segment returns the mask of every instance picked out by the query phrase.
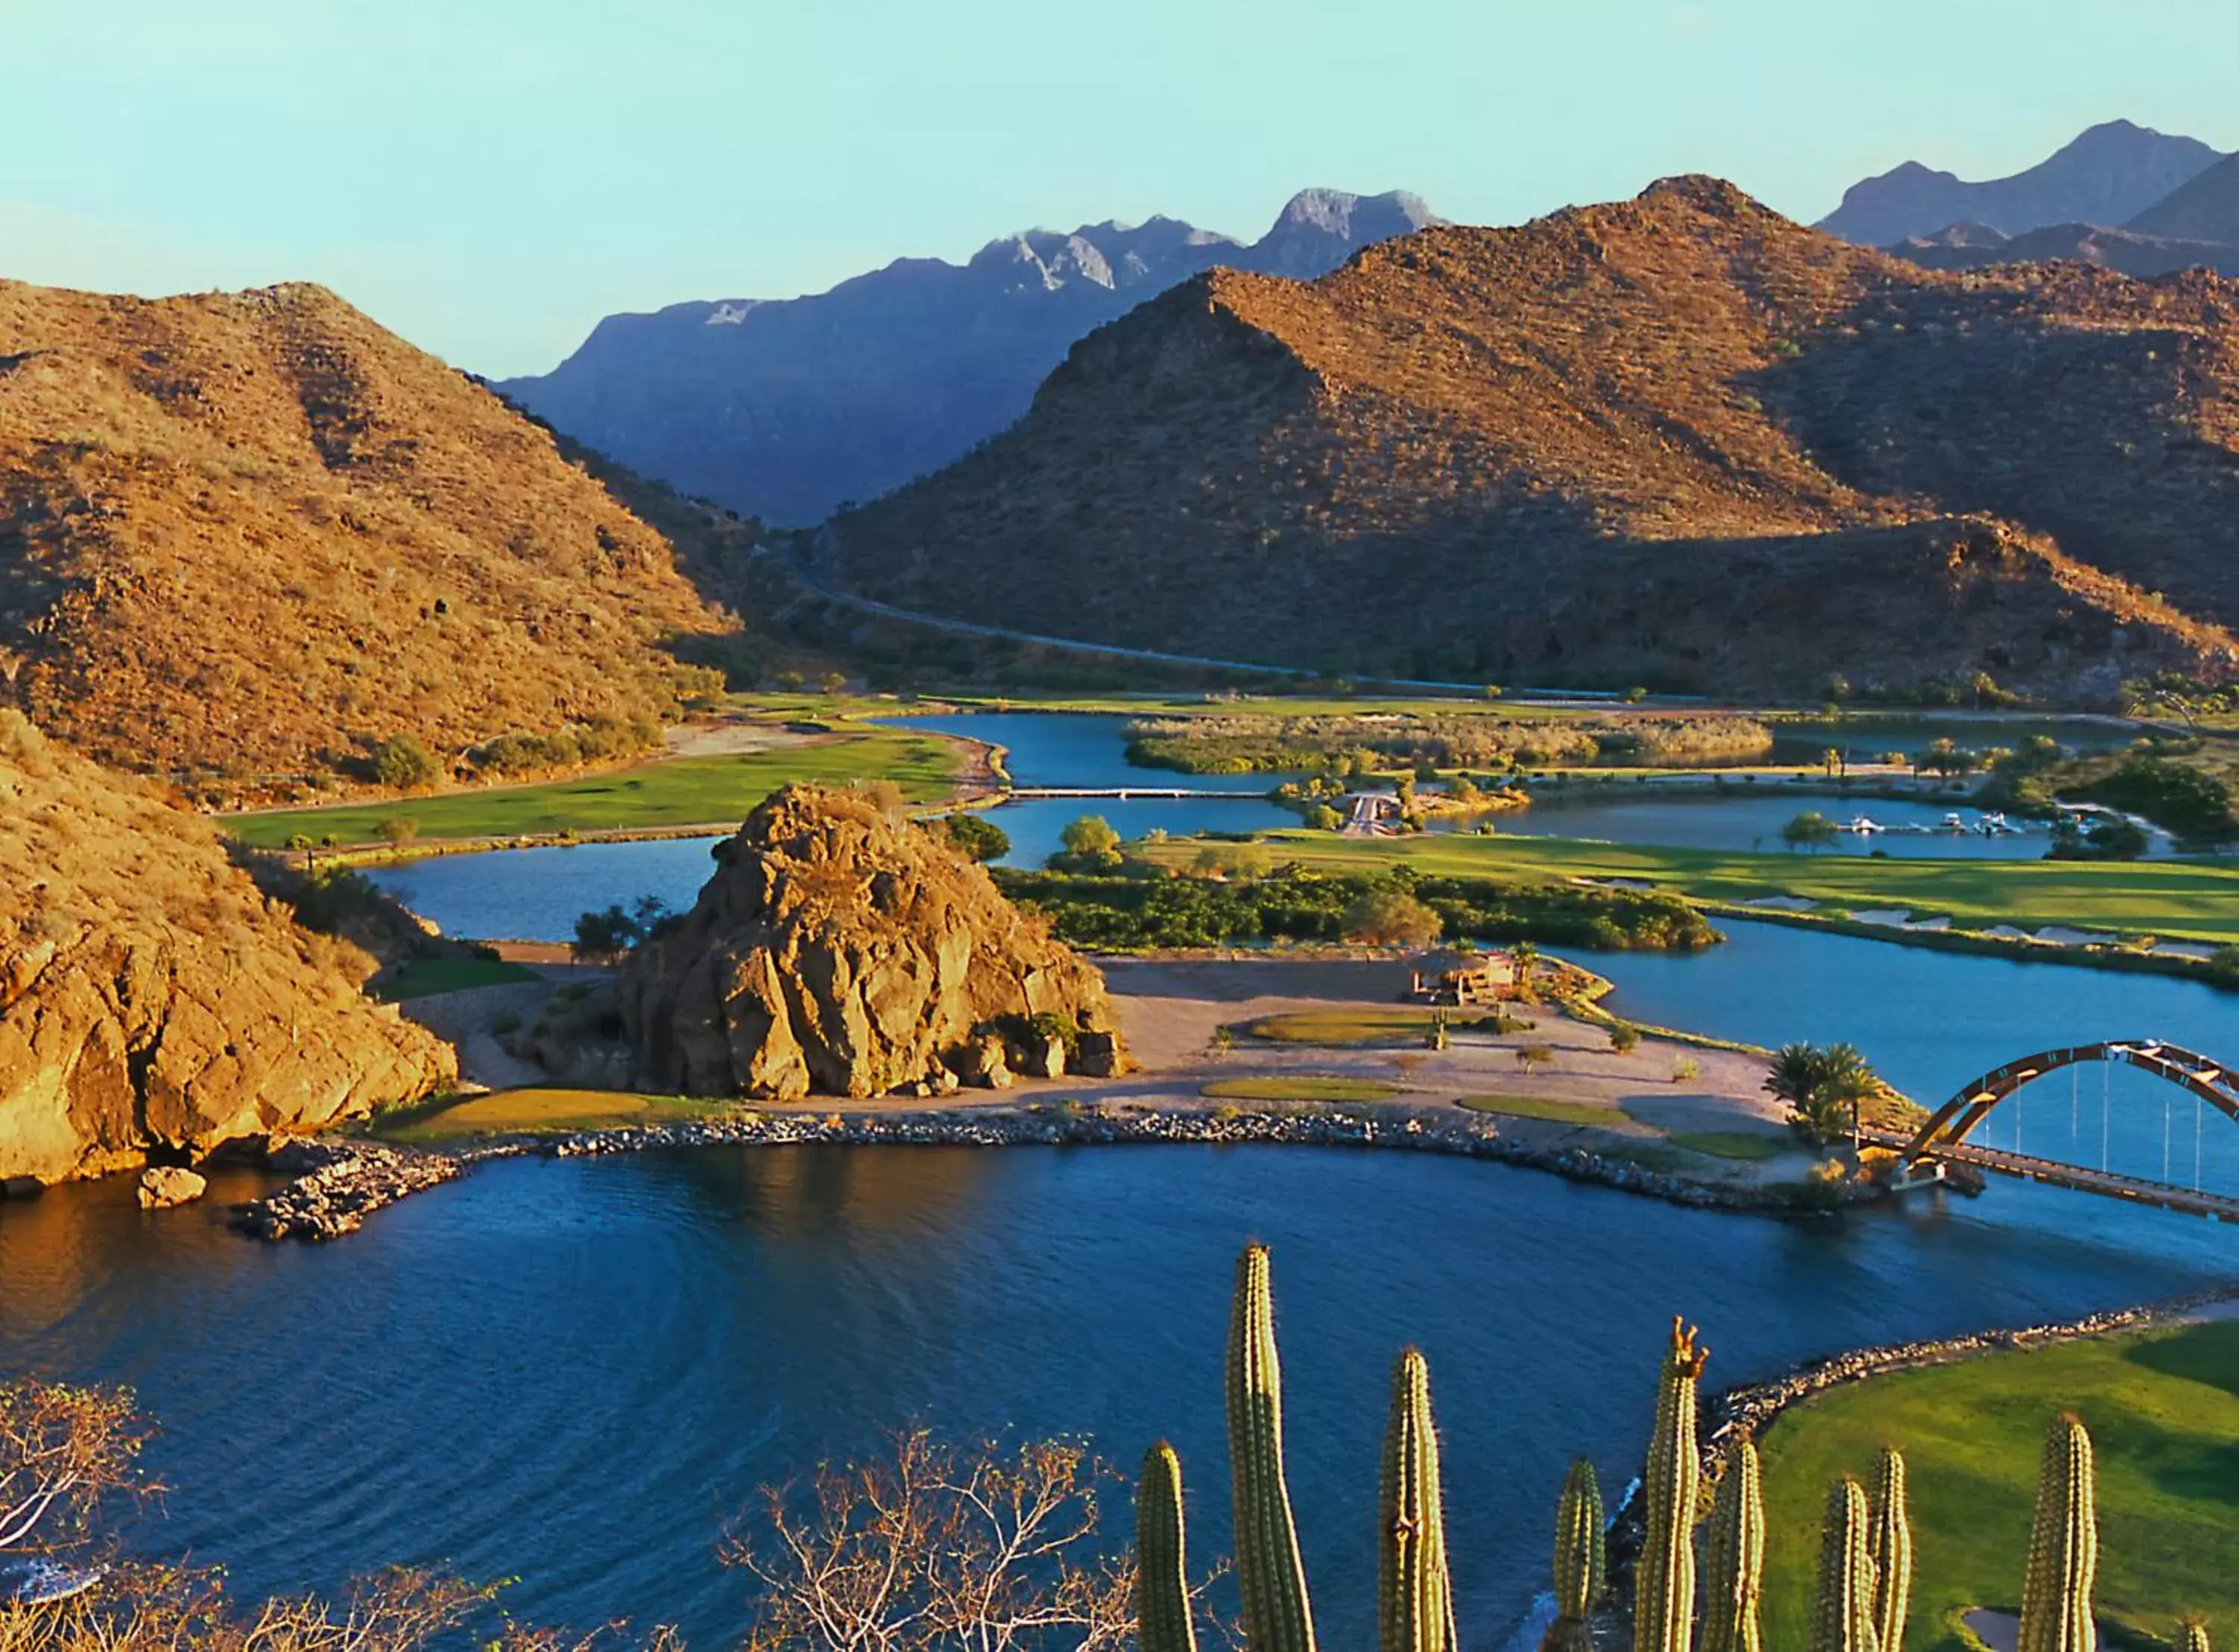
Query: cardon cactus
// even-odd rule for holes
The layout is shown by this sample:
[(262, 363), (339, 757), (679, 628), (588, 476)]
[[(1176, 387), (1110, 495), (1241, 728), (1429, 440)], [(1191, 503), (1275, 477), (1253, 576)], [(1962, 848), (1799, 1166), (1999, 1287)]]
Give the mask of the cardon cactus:
[(1454, 1652), (1456, 1638), (1443, 1523), (1438, 1446), (1432, 1416), (1426, 1363), (1418, 1350), (1404, 1350), (1394, 1367), (1391, 1409), (1382, 1460), (1379, 1542), (1379, 1639), (1383, 1652)]
[(1870, 1553), (1877, 1569), (1874, 1616), (1879, 1652), (1901, 1652), (1911, 1582), (1912, 1546), (1906, 1494), (1906, 1467), (1903, 1455), (1893, 1447), (1884, 1447), (1880, 1455), (1870, 1500)]
[(2091, 1440), (2081, 1421), (2070, 1414), (2056, 1418), (2047, 1436), (2042, 1461), (2029, 1563), (2024, 1582), (2017, 1642), (2018, 1652), (2092, 1652), (2096, 1642), (2092, 1605), (2097, 1543), (2094, 1456)]
[(2182, 1627), (2180, 1637), (2180, 1652), (2212, 1652), (2209, 1633), (2204, 1622), (2196, 1618), (2186, 1620)]
[(1606, 1589), (1606, 1516), (1596, 1473), (1591, 1460), (1579, 1458), (1571, 1465), (1559, 1502), (1556, 1527), (1553, 1573), (1556, 1616), (1542, 1641), (1542, 1652), (1591, 1652), (1586, 1622)]
[(1226, 1365), (1226, 1382), (1238, 1578), (1246, 1642), (1251, 1652), (1313, 1652), (1315, 1640), (1303, 1568), (1283, 1467), (1279, 1364), (1273, 1330), (1269, 1251), (1263, 1245), (1248, 1246), (1239, 1260)]
[(1751, 1439), (1742, 1436), (1717, 1491), (1706, 1540), (1700, 1652), (1761, 1652), (1759, 1613), (1765, 1532), (1759, 1458)]
[(1808, 1652), (1877, 1652), (1873, 1612), (1875, 1597), (1874, 1564), (1870, 1553), (1870, 1511), (1865, 1493), (1856, 1479), (1847, 1476), (1831, 1486), (1823, 1524), (1822, 1543)]
[(1697, 1450), (1697, 1385), (1709, 1352), (1697, 1346), (1697, 1333), (1675, 1317), (1670, 1348), (1661, 1369), (1656, 1421), (1643, 1478), (1647, 1533), (1636, 1569), (1634, 1652), (1689, 1652), (1695, 1597), (1692, 1528), (1699, 1489), (1700, 1470)]
[(1136, 1502), (1137, 1610), (1139, 1652), (1196, 1652), (1192, 1603), (1186, 1575), (1186, 1549), (1180, 1467), (1177, 1456), (1167, 1443), (1161, 1441), (1145, 1456)]

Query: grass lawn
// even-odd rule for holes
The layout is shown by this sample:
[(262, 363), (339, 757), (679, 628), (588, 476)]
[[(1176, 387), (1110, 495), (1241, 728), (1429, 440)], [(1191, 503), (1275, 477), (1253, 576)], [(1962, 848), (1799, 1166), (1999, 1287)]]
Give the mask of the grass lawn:
[(469, 957), (420, 959), (412, 960), (393, 976), (374, 984), (376, 997), (393, 1002), (475, 988), (536, 979), (535, 972), (520, 965), (500, 960)]
[[(1947, 915), (1962, 926), (2055, 925), (2113, 932), (2146, 931), (2220, 943), (2239, 943), (2239, 866), (2175, 860), (2114, 863), (1909, 859), (1743, 853), (1601, 843), (1538, 837), (1427, 834), (1396, 839), (1343, 839), (1333, 834), (1288, 830), (1268, 836), (1275, 855), (1319, 866), (1365, 870), (1404, 863), (1428, 874), (1521, 879), (1619, 878), (1641, 880), (1696, 899), (1739, 903), (1766, 895), (1798, 895), (1850, 910), (1897, 908)], [(1199, 846), (1179, 839), (1164, 846), (1138, 846), (1147, 857), (1185, 864)]]
[(2100, 1536), (2097, 1605), (2103, 1624), (2168, 1642), (2182, 1613), (2203, 1614), (2218, 1644), (2239, 1643), (2239, 1321), (2226, 1320), (2163, 1332), (2076, 1343), (1884, 1377), (1830, 1390), (1784, 1414), (1762, 1440), (1769, 1536), (1765, 1557), (1764, 1640), (1768, 1648), (1804, 1644), (1820, 1515), (1827, 1483), (1845, 1470), (1866, 1476), (1878, 1447), (1891, 1441), (1906, 1451), (1916, 1561), (1907, 1652), (1959, 1652), (1958, 1617), (1975, 1606), (2016, 1610), (2026, 1561), (2035, 1481), (2043, 1433), (2053, 1416), (2071, 1410), (2090, 1427), (2096, 1445)]
[(449, 1100), (377, 1116), (372, 1132), (383, 1140), (422, 1144), (508, 1134), (564, 1134), (651, 1124), (685, 1122), (719, 1116), (735, 1108), (730, 1102), (615, 1092), (532, 1087)]
[(1293, 1078), (1269, 1077), (1214, 1081), (1203, 1086), (1200, 1094), (1210, 1098), (1261, 1101), (1366, 1102), (1386, 1100), (1401, 1093), (1396, 1086), (1372, 1080), (1304, 1076)]
[(283, 847), (295, 834), (350, 846), (377, 841), (382, 822), (398, 817), (416, 820), (422, 838), (438, 839), (735, 822), (770, 792), (788, 780), (844, 783), (871, 779), (894, 780), (913, 800), (934, 800), (947, 794), (956, 769), (956, 748), (936, 737), (871, 727), (847, 731), (840, 740), (741, 754), (668, 760), (555, 783), (233, 817), (224, 824), (233, 836), (255, 847)]
[(1482, 1112), (1631, 1133), (1657, 1134), (1653, 1128), (1634, 1119), (1620, 1108), (1513, 1094), (1495, 1093), (1459, 1097), (1457, 1104), (1466, 1109)]
[(1765, 1132), (1744, 1131), (1708, 1131), (1670, 1133), (1668, 1138), (1672, 1144), (1706, 1156), (1744, 1162), (1763, 1162), (1777, 1157), (1795, 1145), (1790, 1138)]

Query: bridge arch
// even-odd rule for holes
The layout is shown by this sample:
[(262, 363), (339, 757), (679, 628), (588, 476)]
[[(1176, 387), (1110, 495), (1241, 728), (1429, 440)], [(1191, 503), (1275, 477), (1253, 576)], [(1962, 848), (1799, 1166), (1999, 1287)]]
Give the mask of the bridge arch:
[(2239, 1124), (2239, 1074), (2206, 1057), (2155, 1038), (2111, 1040), (2044, 1051), (2004, 1064), (1963, 1086), (1932, 1114), (1899, 1153), (1906, 1162), (1933, 1157), (1937, 1148), (1957, 1145), (2006, 1098), (2034, 1080), (2053, 1071), (2089, 1061), (2131, 1065), (2183, 1088)]

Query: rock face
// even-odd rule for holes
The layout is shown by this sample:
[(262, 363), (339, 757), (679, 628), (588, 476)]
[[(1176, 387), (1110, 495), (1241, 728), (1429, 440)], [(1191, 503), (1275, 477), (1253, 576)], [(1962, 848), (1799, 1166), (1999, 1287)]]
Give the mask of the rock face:
[(1217, 264), (1304, 278), (1328, 272), (1365, 245), (1439, 222), (1418, 197), (1399, 191), (1368, 197), (1314, 189), (1295, 196), (1265, 236), (1252, 245), (1169, 218), (1083, 225), (1069, 232), (1027, 231), (992, 242), (961, 266), (933, 258), (904, 258), (820, 294), (791, 300), (700, 302), (603, 319), (578, 350), (550, 374), (503, 381), (504, 394), (570, 436), (646, 474), (780, 525), (814, 524), (845, 501), (867, 501), (946, 463), (1015, 421), (1073, 341), (1177, 282)]
[(207, 1191), (207, 1179), (192, 1171), (175, 1166), (151, 1167), (142, 1173), (136, 1190), (137, 1201), (143, 1209), (168, 1209), (199, 1199)]
[(355, 947), (300, 929), (229, 861), (212, 826), (140, 787), (51, 747), (17, 712), (0, 710), (0, 1180), (27, 1177), (48, 1183), (130, 1166), (156, 1146), (199, 1154), (224, 1141), (291, 1127), (314, 1127), (389, 1103), (410, 1101), (456, 1078), (452, 1049), (359, 992), (373, 961)]
[(1048, 1015), (1067, 1027), (1108, 1035), (1113, 1025), (1100, 974), (999, 893), (985, 871), (863, 795), (787, 786), (764, 801), (715, 853), (719, 867), (677, 929), (634, 953), (619, 978), (619, 1008), (645, 1082), (672, 1091), (793, 1098), (814, 1092), (865, 1097), (929, 1082), (940, 1089), (949, 1062), (973, 1064), (972, 1078), (1008, 1070), (989, 1035), (1027, 1037), (1027, 1018)]

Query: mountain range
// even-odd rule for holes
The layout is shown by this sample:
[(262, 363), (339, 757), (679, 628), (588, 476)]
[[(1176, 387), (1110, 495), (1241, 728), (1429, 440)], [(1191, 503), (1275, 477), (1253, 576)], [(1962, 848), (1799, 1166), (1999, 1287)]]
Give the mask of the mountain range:
[(1943, 275), (1791, 223), (1718, 180), (1681, 178), (1628, 202), (1564, 211), (1516, 229), (1433, 228), (1371, 249), (1310, 284), (1217, 269), (1150, 301), (1078, 344), (1017, 426), (939, 474), (834, 520), (821, 539), (826, 566), (861, 594), (918, 609), (1097, 640), (1333, 670), (1491, 681), (1598, 683), (1724, 693), (1810, 693), (1830, 671), (1891, 691), (1982, 673), (2055, 694), (2109, 693), (2120, 678), (2163, 667), (2229, 673), (2239, 653), (2239, 289), (2196, 270), (2146, 285), (2082, 265), (2009, 266)]
[(566, 434), (641, 473), (775, 524), (813, 524), (846, 502), (868, 500), (944, 465), (1013, 423), (1075, 340), (1150, 297), (1216, 264), (1304, 279), (1326, 273), (1362, 247), (1439, 222), (1416, 196), (1399, 192), (1367, 196), (1312, 189), (1292, 198), (1266, 234), (1250, 244), (1165, 216), (1133, 227), (1107, 221), (1065, 233), (1031, 230), (990, 242), (962, 266), (933, 258), (902, 259), (816, 295), (773, 302), (739, 299), (676, 304), (654, 314), (608, 316), (553, 373), (501, 382), (503, 394)]

